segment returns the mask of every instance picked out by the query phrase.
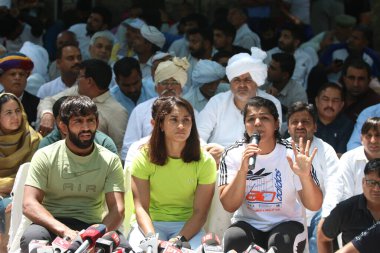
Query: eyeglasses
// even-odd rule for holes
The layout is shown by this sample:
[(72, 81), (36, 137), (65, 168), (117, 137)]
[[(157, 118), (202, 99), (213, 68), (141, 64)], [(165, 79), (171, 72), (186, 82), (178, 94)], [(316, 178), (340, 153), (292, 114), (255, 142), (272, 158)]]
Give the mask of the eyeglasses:
[(173, 81), (161, 81), (163, 82), (158, 82), (158, 84), (165, 87), (165, 88), (170, 86), (172, 87), (179, 86), (180, 84), (179, 82)]
[(368, 187), (371, 188), (375, 188), (376, 186), (377, 185), (380, 189), (380, 181), (365, 179), (365, 181)]

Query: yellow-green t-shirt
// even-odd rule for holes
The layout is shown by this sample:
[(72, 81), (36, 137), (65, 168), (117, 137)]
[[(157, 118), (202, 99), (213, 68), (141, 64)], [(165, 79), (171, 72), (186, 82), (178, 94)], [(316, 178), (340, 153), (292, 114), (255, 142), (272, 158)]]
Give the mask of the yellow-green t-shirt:
[(196, 162), (186, 163), (181, 159), (177, 159), (169, 158), (167, 163), (163, 166), (156, 165), (150, 162), (148, 157), (146, 151), (142, 150), (132, 163), (131, 170), (132, 175), (143, 180), (149, 180), (150, 186), (150, 203), (149, 210), (152, 221), (187, 221), (191, 216), (193, 212), (193, 204), (196, 190), (198, 185), (215, 183), (216, 178), (216, 165), (212, 156), (208, 153), (202, 150), (200, 161)]
[(71, 152), (67, 147), (64, 139), (51, 145), (45, 147), (37, 151), (32, 159), (27, 179), (25, 184), (41, 189), (44, 193), (43, 206), (55, 217), (68, 217), (77, 219), (92, 224), (101, 222), (104, 214), (104, 209), (105, 193), (112, 192), (124, 192), (124, 182), (122, 165), (118, 156), (100, 145), (96, 144), (91, 154), (87, 156), (79, 156)]

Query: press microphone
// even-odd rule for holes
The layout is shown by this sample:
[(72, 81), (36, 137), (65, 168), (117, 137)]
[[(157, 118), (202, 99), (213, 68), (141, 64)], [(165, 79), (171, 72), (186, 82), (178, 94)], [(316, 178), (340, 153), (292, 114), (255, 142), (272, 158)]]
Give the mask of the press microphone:
[(147, 253), (157, 253), (158, 251), (158, 234), (155, 235), (151, 232), (149, 232), (146, 236), (144, 240), (141, 241), (139, 247)]
[(223, 252), (223, 249), (220, 243), (220, 241), (218, 237), (215, 233), (209, 233), (204, 236), (203, 236), (201, 241), (202, 243), (202, 253), (208, 253)]
[(107, 233), (100, 238), (96, 240), (95, 247), (95, 252), (98, 253), (112, 253), (114, 249), (115, 249), (119, 246), (120, 242), (120, 240), (119, 235), (114, 231), (112, 231)]
[(258, 245), (254, 243), (251, 243), (250, 245), (245, 252), (246, 253), (256, 252), (259, 253), (277, 253), (277, 247), (273, 246), (267, 251)]
[(80, 236), (84, 243), (80, 244), (79, 248), (72, 247), (78, 245), (78, 243), (75, 243), (75, 245), (70, 245), (69, 249), (67, 252), (71, 253), (73, 252), (77, 253), (81, 253), (85, 252), (88, 248), (92, 248), (95, 244), (97, 239), (98, 239), (105, 234), (106, 230), (106, 226), (102, 224), (94, 224), (85, 230)]
[[(254, 132), (250, 138), (249, 143), (252, 144), (259, 144), (261, 138), (260, 133), (256, 132), (255, 133)], [(249, 163), (248, 168), (249, 170), (253, 170), (255, 166), (256, 158), (257, 154), (255, 153), (254, 155), (250, 157), (248, 163)]]
[(62, 238), (58, 236), (53, 240), (52, 244), (53, 250), (54, 248), (54, 253), (61, 253), (66, 252), (69, 248), (71, 244), (71, 242), (66, 238)]
[(31, 253), (37, 253), (39, 249), (44, 249), (44, 251), (48, 250), (50, 247), (51, 252), (53, 252), (53, 251), (52, 247), (48, 246), (49, 245), (49, 241), (47, 240), (33, 240), (29, 243), (28, 248), (28, 252)]
[[(83, 243), (83, 241), (79, 234), (78, 234), (76, 238), (72, 241), (67, 251), (65, 252), (68, 253), (74, 253)], [(80, 232), (81, 233), (85, 232), (84, 231)]]

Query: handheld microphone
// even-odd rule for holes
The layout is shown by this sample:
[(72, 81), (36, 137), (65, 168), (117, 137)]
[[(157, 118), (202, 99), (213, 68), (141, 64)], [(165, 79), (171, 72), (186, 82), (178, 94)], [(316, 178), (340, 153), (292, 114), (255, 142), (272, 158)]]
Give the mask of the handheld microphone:
[(114, 248), (115, 250), (119, 245), (120, 244), (120, 240), (119, 235), (114, 231), (112, 231), (105, 234), (105, 235), (100, 238), (96, 240), (95, 247), (95, 252), (98, 253), (112, 253)]
[(52, 244), (54, 251), (54, 253), (62, 253), (67, 251), (71, 244), (71, 242), (65, 238), (62, 238), (57, 236), (53, 241)]
[(202, 243), (202, 253), (208, 253), (223, 252), (223, 249), (221, 245), (220, 246), (220, 241), (218, 237), (215, 233), (209, 233), (204, 236), (203, 236), (201, 241)]
[(151, 232), (147, 234), (145, 239), (141, 241), (139, 247), (147, 253), (157, 253), (158, 249), (158, 234), (155, 235)]
[(114, 249), (113, 253), (135, 253), (135, 252), (132, 248), (130, 244), (127, 242), (125, 242), (123, 246), (120, 246), (115, 249)]
[[(260, 133), (256, 132), (250, 137), (249, 143), (254, 144), (259, 144), (261, 138)], [(250, 157), (248, 162), (249, 162), (248, 168), (249, 170), (253, 170), (255, 167), (256, 158), (257, 154), (255, 153), (254, 155)]]
[(49, 241), (47, 240), (33, 240), (29, 243), (28, 248), (29, 253), (36, 253), (38, 248), (42, 248), (47, 246), (49, 243)]
[[(85, 252), (88, 248), (92, 248), (95, 244), (97, 239), (104, 235), (106, 231), (106, 226), (102, 224), (94, 224), (88, 228), (82, 233), (80, 235), (80, 240), (79, 238), (75, 240), (74, 241), (70, 246), (67, 252), (68, 253), (73, 253), (73, 252), (77, 253), (81, 253)], [(80, 242), (82, 239), (83, 243)]]

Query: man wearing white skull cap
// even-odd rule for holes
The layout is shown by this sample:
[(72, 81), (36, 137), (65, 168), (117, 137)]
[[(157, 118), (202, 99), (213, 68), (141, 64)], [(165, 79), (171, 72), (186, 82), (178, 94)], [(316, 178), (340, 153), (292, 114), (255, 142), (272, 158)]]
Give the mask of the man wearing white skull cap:
[[(244, 53), (237, 54), (230, 58), (226, 70), (226, 74), (230, 82), (231, 91), (218, 94), (211, 98), (205, 107), (199, 114), (197, 120), (198, 130), (201, 138), (208, 143), (205, 147), (213, 156), (218, 164), (219, 163), (221, 155), (225, 148), (233, 143), (242, 137), (245, 130), (243, 116), (241, 112), (250, 98), (257, 96), (261, 96), (274, 102), (279, 113), (279, 120), (282, 121), (281, 105), (279, 100), (263, 91), (257, 87), (263, 85), (267, 76), (267, 66), (263, 62), (266, 56), (265, 52), (258, 48), (251, 47), (251, 55)], [(230, 224), (231, 213), (225, 212), (219, 200), (214, 199), (211, 207), (207, 225), (209, 230), (221, 235)]]
[(182, 97), (191, 103), (195, 110), (199, 112), (203, 109), (211, 97), (220, 92), (229, 90), (229, 84), (224, 83), (220, 84), (221, 80), (225, 77), (225, 68), (217, 62), (209, 60), (200, 60), (195, 66), (192, 73), (192, 85), (188, 92)]
[(139, 60), (143, 78), (151, 75), (152, 60), (152, 56), (164, 46), (165, 42), (165, 38), (163, 34), (158, 29), (153, 26), (149, 26), (145, 24), (140, 28), (140, 33), (136, 34), (132, 43), (132, 47), (137, 56), (138, 61)]

